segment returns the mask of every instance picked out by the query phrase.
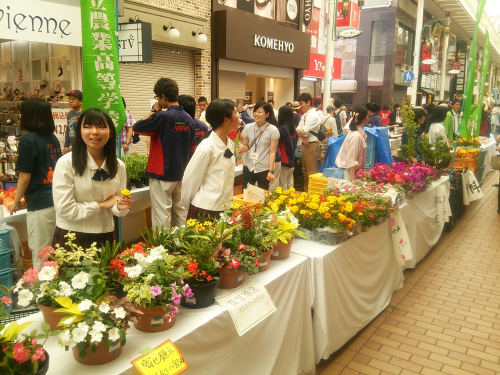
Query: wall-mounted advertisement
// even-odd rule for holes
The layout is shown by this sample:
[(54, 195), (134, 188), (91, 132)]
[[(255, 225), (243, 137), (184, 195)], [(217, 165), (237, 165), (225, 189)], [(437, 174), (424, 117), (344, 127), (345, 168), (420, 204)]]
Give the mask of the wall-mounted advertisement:
[[(293, 15), (293, 3), (295, 2), (295, 7), (298, 13), (298, 5), (296, 0), (226, 0), (217, 0), (218, 4), (241, 10), (247, 12), (267, 18), (283, 22), (287, 22), (287, 13), (288, 3), (292, 3), (290, 9), (292, 10), (289, 14)], [(277, 8), (280, 13), (279, 18), (277, 15)], [(297, 22), (298, 18), (296, 15), (295, 19)]]

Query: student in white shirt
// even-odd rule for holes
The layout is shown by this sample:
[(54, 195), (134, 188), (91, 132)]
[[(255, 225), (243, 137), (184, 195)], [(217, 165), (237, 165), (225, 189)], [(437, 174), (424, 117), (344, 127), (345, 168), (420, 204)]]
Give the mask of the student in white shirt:
[(273, 107), (275, 107), (274, 100), (270, 99), (269, 101), (268, 99), (268, 103), (273, 109), (274, 115), (277, 122), (278, 119), (278, 114), (279, 114), (278, 110)]
[(443, 138), (442, 142), (448, 142), (448, 138), (447, 138), (445, 126), (443, 124), (447, 116), (448, 108), (443, 106), (439, 106), (434, 109), (432, 116), (432, 123), (429, 130), (429, 143), (435, 144), (437, 137), (442, 136)]
[(217, 220), (223, 210), (223, 204), (229, 204), (233, 195), (235, 156), (234, 144), (229, 137), (229, 133), (238, 129), (239, 123), (239, 118), (235, 103), (229, 100), (214, 100), (208, 107), (206, 111), (206, 118), (213, 128), (209, 137), (204, 140), (198, 145), (184, 172), (181, 194), (184, 207), (188, 208), (187, 220), (201, 216), (210, 216)]
[(131, 205), (131, 198), (127, 196), (121, 196), (121, 190), (126, 188), (126, 171), (123, 162), (116, 157), (116, 131), (112, 121), (108, 114), (100, 109), (90, 108), (83, 112), (78, 121), (72, 152), (65, 155), (59, 160), (56, 166), (53, 178), (53, 194), (56, 213), (56, 227), (53, 243), (62, 245), (67, 241), (63, 236), (70, 231), (76, 234), (76, 244), (86, 249), (95, 241), (98, 247), (114, 239), (114, 223), (113, 216), (126, 216)]

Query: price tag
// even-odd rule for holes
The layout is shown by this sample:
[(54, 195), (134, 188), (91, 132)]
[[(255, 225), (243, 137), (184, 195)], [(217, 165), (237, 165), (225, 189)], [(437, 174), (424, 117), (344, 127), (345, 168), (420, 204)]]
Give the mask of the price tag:
[(175, 345), (169, 340), (161, 344), (151, 351), (132, 361), (133, 366), (143, 375), (177, 375), (188, 369), (188, 365), (184, 360), (181, 354)]
[(266, 289), (262, 286), (250, 280), (234, 290), (233, 292), (224, 296), (216, 298), (217, 302), (222, 306), (227, 308), (230, 313), (238, 333), (240, 337), (277, 310), (271, 299)]

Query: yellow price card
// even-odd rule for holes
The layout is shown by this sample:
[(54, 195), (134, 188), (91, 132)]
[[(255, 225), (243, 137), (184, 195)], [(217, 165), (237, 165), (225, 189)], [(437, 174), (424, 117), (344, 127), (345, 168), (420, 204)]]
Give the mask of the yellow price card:
[(166, 341), (158, 346), (150, 352), (132, 361), (133, 366), (143, 375), (177, 375), (188, 369), (188, 365), (184, 360), (181, 354), (175, 345), (169, 340)]

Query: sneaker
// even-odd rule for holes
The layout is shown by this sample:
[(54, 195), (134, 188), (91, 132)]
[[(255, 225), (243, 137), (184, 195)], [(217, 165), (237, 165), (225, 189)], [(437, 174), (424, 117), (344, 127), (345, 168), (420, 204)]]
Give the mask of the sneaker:
[(500, 187), (500, 185), (498, 184), (494, 184), (491, 186), (496, 187)]

